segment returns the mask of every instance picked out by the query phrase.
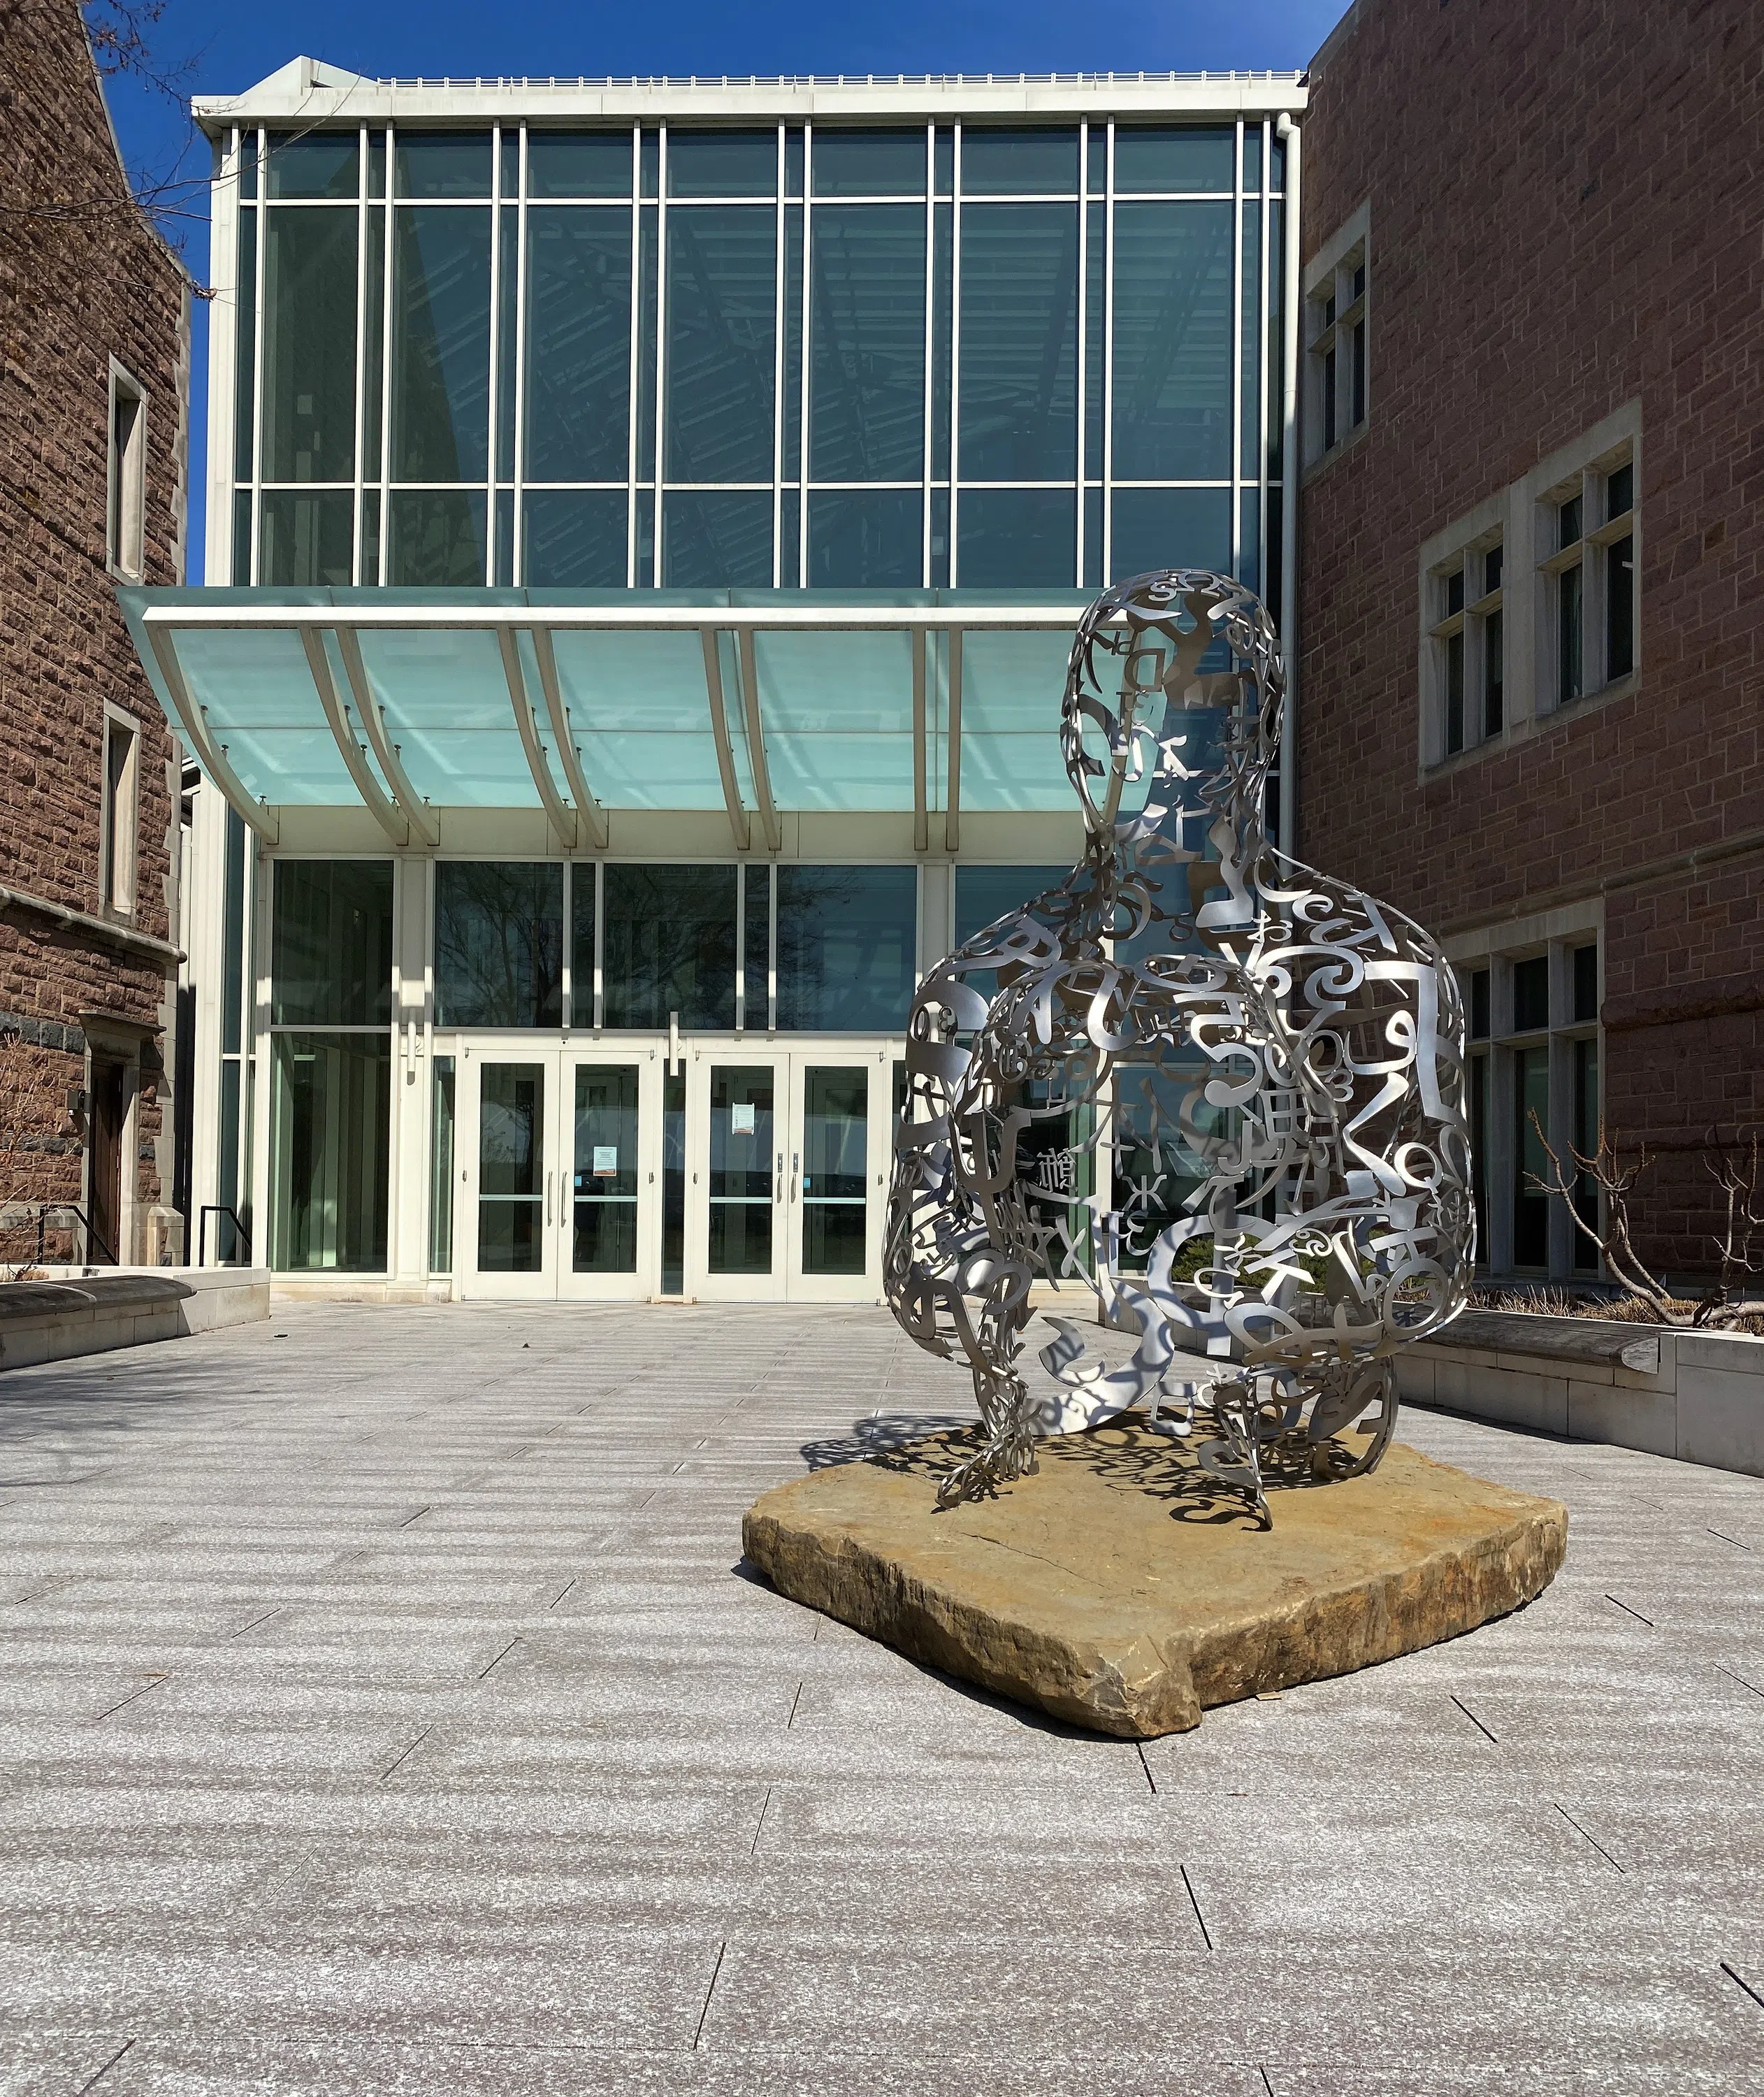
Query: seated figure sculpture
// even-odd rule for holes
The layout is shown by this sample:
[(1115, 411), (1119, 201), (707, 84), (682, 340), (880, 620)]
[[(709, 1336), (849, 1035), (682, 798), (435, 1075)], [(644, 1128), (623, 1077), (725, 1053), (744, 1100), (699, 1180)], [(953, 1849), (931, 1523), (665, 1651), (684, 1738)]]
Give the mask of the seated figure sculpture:
[[(1271, 1464), (1307, 1480), (1353, 1476), (1377, 1464), (1396, 1419), (1394, 1355), (1453, 1317), (1464, 1303), (1475, 1241), (1464, 1096), (1464, 1018), (1455, 975), (1421, 928), (1357, 888), (1306, 868), (1268, 843), (1264, 816), (1285, 696), (1272, 623), (1254, 593), (1220, 575), (1178, 569), (1143, 575), (1108, 590), (1083, 617), (1070, 655), (1060, 728), (1066, 768), (1084, 808), (1085, 856), (1062, 884), (985, 929), (926, 974), (908, 1022), (907, 1103), (897, 1129), (884, 1266), (890, 1306), (919, 1346), (970, 1367), (980, 1415), (979, 1447), (939, 1481), (940, 1504), (980, 1496), (1036, 1469), (1036, 1442), (1143, 1406), (1152, 1428), (1197, 1443), (1197, 1463), (1271, 1525), (1264, 1478)], [(1037, 1280), (1070, 1277), (1095, 1290), (1102, 1323), (1136, 1343), (1118, 1367), (1094, 1360), (1066, 1320), (1041, 1355), (1054, 1390), (1032, 1393), (1018, 1372)], [(1088, 1194), (1099, 1156), (1110, 1160), (1112, 1195)]]

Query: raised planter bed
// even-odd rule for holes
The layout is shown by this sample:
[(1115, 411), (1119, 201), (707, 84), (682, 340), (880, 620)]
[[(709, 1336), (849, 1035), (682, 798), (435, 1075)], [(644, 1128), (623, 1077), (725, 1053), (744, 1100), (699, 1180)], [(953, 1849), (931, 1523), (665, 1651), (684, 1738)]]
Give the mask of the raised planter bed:
[(1451, 1325), (1397, 1357), (1398, 1386), (1404, 1399), (1575, 1438), (1602, 1443), (1764, 1477), (1764, 1337), (1524, 1312), (1465, 1311)]
[(99, 1352), (268, 1317), (269, 1294), (268, 1270), (230, 1268), (53, 1270), (46, 1278), (0, 1283), (0, 1370)]

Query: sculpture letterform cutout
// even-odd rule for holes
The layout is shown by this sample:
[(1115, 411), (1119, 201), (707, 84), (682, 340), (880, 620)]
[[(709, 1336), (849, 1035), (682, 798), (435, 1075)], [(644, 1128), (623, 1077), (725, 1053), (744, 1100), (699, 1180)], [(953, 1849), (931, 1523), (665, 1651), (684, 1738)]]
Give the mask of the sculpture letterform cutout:
[[(1397, 1409), (1392, 1357), (1462, 1307), (1474, 1247), (1460, 1000), (1454, 974), (1422, 929), (1359, 889), (1302, 866), (1268, 843), (1264, 816), (1285, 696), (1272, 623), (1254, 593), (1223, 576), (1181, 569), (1143, 575), (1108, 590), (1083, 617), (1070, 655), (1060, 728), (1064, 759), (1087, 821), (1085, 857), (1061, 885), (988, 927), (928, 972), (913, 1001), (907, 1049), (908, 1098), (897, 1128), (884, 1269), (894, 1315), (921, 1347), (970, 1364), (980, 1412), (980, 1447), (940, 1481), (942, 1504), (986, 1495), (1036, 1468), (1036, 1442), (1142, 1405), (1153, 1428), (1185, 1438), (1204, 1429), (1197, 1460), (1270, 1524), (1264, 1473), (1320, 1480), (1371, 1470), (1389, 1443)], [(1070, 1324), (1041, 1353), (1054, 1388), (1032, 1394), (1018, 1369), (1040, 1278), (1088, 1284), (1106, 1324), (1137, 1343), (1119, 1367), (1093, 1360)]]

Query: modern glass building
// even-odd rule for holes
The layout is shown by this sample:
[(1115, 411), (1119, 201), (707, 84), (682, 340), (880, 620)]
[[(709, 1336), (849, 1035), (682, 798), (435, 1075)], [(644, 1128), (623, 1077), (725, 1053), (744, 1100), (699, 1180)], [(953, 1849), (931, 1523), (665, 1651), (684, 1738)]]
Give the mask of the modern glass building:
[(1078, 611), (1105, 580), (1184, 562), (1237, 573), (1292, 627), (1298, 78), (1293, 76), (744, 82), (370, 82), (299, 61), (240, 98), (198, 105), (216, 146), (207, 588), (124, 593), (143, 663), (204, 780), (196, 799), (197, 1189), (210, 1243), (326, 1290), (510, 1297), (853, 1298), (880, 1293), (881, 1214), (908, 1001), (927, 962), (1070, 865), (1083, 834), (1057, 741), (1065, 660)]

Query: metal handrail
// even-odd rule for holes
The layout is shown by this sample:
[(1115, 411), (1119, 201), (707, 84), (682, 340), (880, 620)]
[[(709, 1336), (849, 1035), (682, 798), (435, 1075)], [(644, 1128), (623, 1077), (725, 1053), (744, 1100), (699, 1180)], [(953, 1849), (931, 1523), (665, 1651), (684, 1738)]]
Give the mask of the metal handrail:
[(249, 1264), (252, 1246), (251, 1232), (243, 1224), (235, 1208), (230, 1205), (211, 1204), (199, 1208), (199, 1236), (198, 1267), (206, 1267), (206, 1219), (211, 1214), (226, 1215), (233, 1220), (237, 1240), (243, 1240), (247, 1256), (244, 1262), (217, 1262), (217, 1264)]
[(52, 1210), (74, 1216), (85, 1229), (90, 1241), (94, 1243), (111, 1265), (120, 1265), (117, 1255), (77, 1205), (64, 1202), (54, 1201), (37, 1204), (37, 1264), (45, 1264), (45, 1239), (47, 1215)]

